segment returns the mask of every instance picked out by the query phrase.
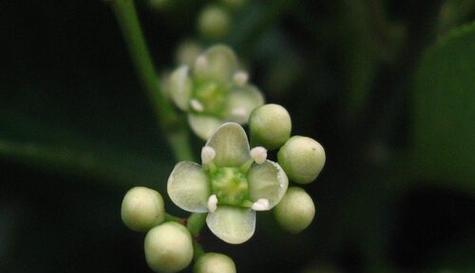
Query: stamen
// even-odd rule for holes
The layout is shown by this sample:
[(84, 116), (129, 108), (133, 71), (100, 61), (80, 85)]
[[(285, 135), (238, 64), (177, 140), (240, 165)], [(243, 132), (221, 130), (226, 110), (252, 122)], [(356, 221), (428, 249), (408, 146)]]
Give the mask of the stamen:
[(210, 196), (207, 203), (208, 209), (208, 211), (212, 213), (216, 211), (218, 202), (217, 196), (214, 194)]
[(197, 111), (198, 112), (203, 112), (204, 108), (203, 104), (199, 101), (195, 99), (192, 99), (190, 102), (190, 104), (193, 110)]
[(264, 147), (260, 146), (258, 146), (251, 149), (250, 154), (251, 158), (258, 164), (261, 164), (265, 162), (267, 158), (267, 151)]
[(206, 165), (207, 164), (211, 163), (214, 158), (215, 158), (216, 154), (215, 150), (212, 147), (208, 146), (204, 146), (201, 151), (201, 158), (202, 164)]
[(235, 84), (241, 87), (245, 85), (248, 81), (249, 76), (248, 73), (247, 73), (243, 71), (238, 71), (233, 75), (233, 79)]
[(201, 72), (207, 69), (208, 65), (208, 61), (206, 57), (202, 55), (200, 56), (198, 56), (195, 62), (195, 67), (194, 67), (197, 72)]
[(270, 204), (268, 199), (267, 199), (261, 198), (263, 199), (259, 199), (255, 202), (253, 204), (251, 207), (253, 210), (258, 211), (266, 211), (270, 209)]

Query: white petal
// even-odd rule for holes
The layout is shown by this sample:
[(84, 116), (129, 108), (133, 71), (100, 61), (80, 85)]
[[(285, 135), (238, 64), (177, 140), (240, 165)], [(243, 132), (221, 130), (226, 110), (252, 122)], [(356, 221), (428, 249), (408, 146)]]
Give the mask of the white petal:
[(247, 123), (251, 112), (256, 108), (264, 104), (264, 99), (260, 91), (255, 87), (251, 85), (247, 85), (235, 88), (230, 92), (226, 108), (227, 115), (229, 120), (237, 122), (241, 124)]
[(237, 58), (232, 49), (227, 46), (223, 45), (216, 45), (211, 47), (204, 53), (198, 57), (195, 65), (194, 72), (197, 78), (202, 79), (209, 80), (213, 80), (221, 82), (227, 82), (231, 80), (235, 71), (236, 71), (238, 66), (237, 62)]
[(284, 195), (287, 189), (288, 185), (288, 180), (287, 176), (280, 166), (276, 163), (268, 160), (262, 164), (253, 164), (250, 169), (248, 173), (248, 177), (250, 196), (253, 201), (257, 201), (260, 199), (268, 199), (270, 208), (271, 208), (278, 204)]
[(204, 146), (201, 151), (201, 156), (202, 164), (205, 165), (209, 163), (215, 158), (216, 154), (216, 153), (213, 148), (206, 146)]
[(255, 231), (256, 216), (254, 210), (233, 207), (221, 206), (213, 213), (208, 213), (206, 221), (209, 228), (217, 237), (226, 242), (232, 244), (238, 244), (243, 243), (251, 238)]
[(168, 194), (173, 202), (179, 207), (187, 211), (194, 212), (199, 212), (203, 213), (208, 211), (207, 204), (208, 198), (210, 194), (208, 179), (201, 166), (195, 163), (186, 161), (177, 163), (168, 180), (167, 187)]
[(270, 204), (269, 200), (262, 198), (260, 199), (258, 199), (251, 207), (253, 210), (258, 211), (265, 211), (270, 210)]
[(191, 79), (189, 77), (189, 70), (187, 66), (181, 66), (174, 71), (173, 71), (169, 78), (168, 85), (168, 89), (173, 100), (178, 107), (183, 110), (188, 110), (190, 97), (191, 97), (192, 87)]
[(196, 114), (189, 114), (188, 117), (188, 121), (191, 128), (196, 135), (202, 139), (205, 140), (209, 139), (209, 138), (212, 134), (223, 122), (221, 120), (211, 116)]
[(250, 149), (248, 140), (245, 131), (238, 123), (228, 122), (220, 126), (207, 141), (206, 146), (212, 147), (216, 151), (216, 156), (214, 160), (215, 164), (219, 167), (238, 167), (240, 166), (250, 159)]

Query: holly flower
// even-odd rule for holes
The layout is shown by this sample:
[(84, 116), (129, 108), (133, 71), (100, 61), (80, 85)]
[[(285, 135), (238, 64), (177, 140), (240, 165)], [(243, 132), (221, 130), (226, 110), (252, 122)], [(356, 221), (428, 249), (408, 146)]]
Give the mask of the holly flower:
[(178, 108), (188, 113), (188, 121), (193, 132), (201, 138), (205, 140), (222, 124), (229, 121), (241, 124), (247, 123), (250, 113), (257, 107), (264, 103), (264, 99), (260, 91), (254, 86), (248, 83), (248, 74), (239, 68), (237, 58), (233, 51), (229, 47), (222, 45), (217, 45), (210, 48), (202, 54), (198, 56), (193, 66), (183, 65), (177, 68), (170, 76), (167, 82), (169, 91), (172, 99)]
[(206, 222), (210, 230), (220, 239), (231, 244), (240, 244), (250, 239), (254, 233), (256, 221), (256, 211), (265, 211), (270, 210), (279, 203), (286, 192), (288, 187), (288, 177), (278, 163), (267, 160), (267, 150), (261, 146), (250, 149), (248, 139), (245, 131), (238, 123), (228, 122), (220, 126), (207, 141), (201, 152), (202, 165), (193, 162), (183, 161), (176, 164), (168, 180), (167, 191), (172, 201), (179, 207), (187, 211), (195, 213), (207, 213)]

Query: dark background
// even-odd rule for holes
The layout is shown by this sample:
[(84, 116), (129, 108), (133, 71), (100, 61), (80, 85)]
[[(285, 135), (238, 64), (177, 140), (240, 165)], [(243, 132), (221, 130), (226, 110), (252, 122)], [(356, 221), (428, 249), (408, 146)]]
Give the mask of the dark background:
[[(475, 71), (475, 41), (472, 26), (453, 48), (450, 44), (431, 55), (425, 51), (453, 30), (475, 19), (475, 5), (470, 1), (251, 1), (233, 15), (232, 32), (224, 39), (251, 68), (251, 78), (263, 91), (268, 101), (284, 105), (293, 116), (293, 133), (314, 137), (326, 148), (327, 164), (317, 181), (306, 188), (317, 203), (319, 216), (309, 229), (298, 235), (287, 234), (277, 226), (270, 213), (259, 213), (256, 235), (248, 243), (237, 246), (226, 245), (205, 230), (204, 245), (206, 250), (226, 253), (234, 259), (240, 272), (475, 272), (475, 196), (474, 155), (475, 84), (466, 73)], [(175, 162), (138, 81), (112, 10), (106, 1), (2, 1), (0, 8), (0, 272), (150, 272), (143, 258), (143, 235), (128, 230), (120, 221), (120, 203), (125, 192), (134, 185), (152, 186), (165, 196), (165, 182)], [(174, 50), (184, 38), (197, 38), (204, 46), (217, 42), (198, 37), (195, 19), (207, 2), (178, 0), (170, 7), (155, 10), (142, 1), (138, 3), (139, 16), (158, 71), (174, 67)], [(173, 213), (181, 213), (167, 201), (167, 208)], [(199, 139), (193, 139), (195, 151), (201, 146)], [(445, 89), (449, 84), (461, 84), (452, 90)], [(466, 65), (460, 71), (456, 69), (458, 63)], [(453, 76), (443, 82), (444, 74)], [(447, 57), (439, 62), (435, 56)]]

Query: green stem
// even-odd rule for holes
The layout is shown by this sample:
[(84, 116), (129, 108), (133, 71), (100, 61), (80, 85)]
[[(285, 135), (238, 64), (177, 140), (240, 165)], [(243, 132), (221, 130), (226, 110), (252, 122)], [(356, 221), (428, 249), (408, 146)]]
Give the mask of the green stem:
[(170, 214), (166, 213), (165, 217), (165, 221), (173, 221), (177, 222), (182, 223), (184, 219), (181, 218)]
[(204, 226), (206, 218), (207, 213), (192, 213), (189, 217), (187, 221), (187, 227), (190, 232), (194, 237), (198, 236)]
[(159, 122), (161, 129), (165, 133), (175, 155), (178, 160), (188, 160), (192, 159), (189, 137), (183, 122), (178, 116), (169, 102), (162, 94), (160, 89), (157, 75), (141, 29), (136, 10), (133, 0), (111, 0), (111, 4), (127, 44), (130, 54), (138, 75)]

